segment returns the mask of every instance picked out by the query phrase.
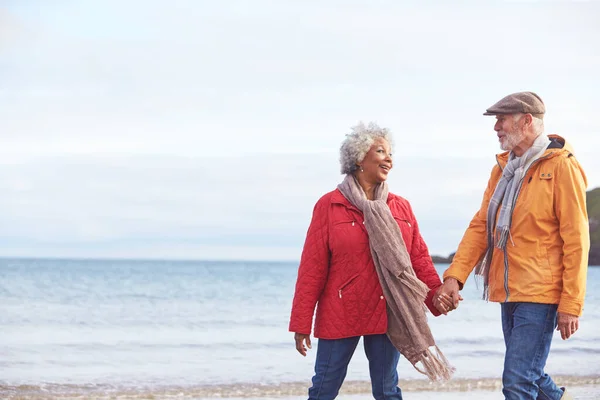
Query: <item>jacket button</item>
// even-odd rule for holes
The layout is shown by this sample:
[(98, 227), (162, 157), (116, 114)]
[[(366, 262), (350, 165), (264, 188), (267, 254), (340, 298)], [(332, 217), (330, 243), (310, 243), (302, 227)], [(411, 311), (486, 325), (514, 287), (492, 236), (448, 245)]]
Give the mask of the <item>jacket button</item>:
[(381, 297), (380, 295), (380, 299), (383, 300), (384, 298), (383, 294)]

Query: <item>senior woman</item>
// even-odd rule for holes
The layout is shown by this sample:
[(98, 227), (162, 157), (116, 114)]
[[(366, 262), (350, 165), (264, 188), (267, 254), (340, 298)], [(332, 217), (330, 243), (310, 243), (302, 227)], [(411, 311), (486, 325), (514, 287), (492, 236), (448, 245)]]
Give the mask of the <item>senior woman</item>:
[(454, 307), (449, 299), (434, 295), (442, 284), (434, 267), (409, 202), (403, 198), (388, 192), (386, 180), (393, 166), (390, 133), (372, 123), (367, 126), (361, 123), (347, 136), (340, 149), (341, 172), (346, 175), (337, 189), (326, 194), (316, 203), (301, 258), (292, 308), (289, 330), (295, 333), (296, 348), (304, 357), (311, 346), (310, 336), (314, 311), (317, 304), (314, 333), (319, 340), (312, 386), (309, 390), (309, 399), (335, 399), (346, 375), (347, 367), (361, 337), (369, 364), (374, 399), (403, 399), (398, 383), (397, 366), (401, 352), (420, 371), (433, 380), (449, 378), (453, 370), (435, 344), (427, 323), (424, 303), (434, 315), (445, 314)]

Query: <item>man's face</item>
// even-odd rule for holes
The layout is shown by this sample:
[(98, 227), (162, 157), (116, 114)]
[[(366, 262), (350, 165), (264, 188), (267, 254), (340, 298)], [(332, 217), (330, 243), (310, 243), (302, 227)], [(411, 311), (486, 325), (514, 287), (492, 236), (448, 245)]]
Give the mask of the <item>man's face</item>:
[(494, 129), (497, 133), (499, 140), (501, 149), (505, 151), (511, 151), (525, 140), (525, 132), (520, 120), (516, 120), (515, 115), (496, 115), (497, 120), (495, 124)]

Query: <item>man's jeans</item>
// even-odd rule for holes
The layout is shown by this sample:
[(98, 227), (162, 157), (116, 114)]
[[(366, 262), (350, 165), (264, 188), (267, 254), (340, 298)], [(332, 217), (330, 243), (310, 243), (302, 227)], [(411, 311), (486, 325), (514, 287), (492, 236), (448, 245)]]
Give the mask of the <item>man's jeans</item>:
[[(336, 398), (346, 375), (348, 365), (359, 341), (360, 336), (347, 338), (330, 340), (326, 339), (319, 339), (315, 367), (315, 375), (312, 380), (313, 385), (309, 390), (309, 400), (331, 400)], [(402, 400), (401, 390), (397, 387), (398, 381), (397, 366), (399, 359), (399, 352), (392, 344), (386, 334), (363, 336), (365, 352), (369, 361), (369, 365), (373, 396), (378, 400)]]
[(562, 397), (563, 392), (544, 371), (546, 362), (550, 349), (553, 334), (557, 324), (557, 305), (533, 303), (515, 302), (513, 303), (501, 303), (502, 324), (506, 348), (503, 377), (503, 393), (506, 400), (558, 400)]

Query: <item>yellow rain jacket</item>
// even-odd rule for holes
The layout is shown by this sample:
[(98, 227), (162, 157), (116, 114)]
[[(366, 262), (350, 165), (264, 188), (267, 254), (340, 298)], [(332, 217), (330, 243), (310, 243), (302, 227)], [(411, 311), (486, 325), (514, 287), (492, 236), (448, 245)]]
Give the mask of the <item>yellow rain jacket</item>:
[[(550, 135), (551, 144), (542, 156), (531, 165), (524, 177), (522, 186), (514, 205), (510, 233), (505, 256), (502, 249), (494, 248), (489, 277), (489, 300), (496, 302), (527, 302), (557, 304), (559, 312), (580, 316), (583, 309), (590, 242), (586, 202), (587, 181), (583, 170), (573, 155), (572, 149), (561, 136)], [(481, 206), (466, 231), (451, 265), (444, 273), (444, 279), (452, 277), (458, 280), (461, 288), (474, 268), (482, 258), (487, 248), (486, 221), (488, 205), (508, 159), (509, 152), (497, 156), (497, 165), (493, 168)]]

